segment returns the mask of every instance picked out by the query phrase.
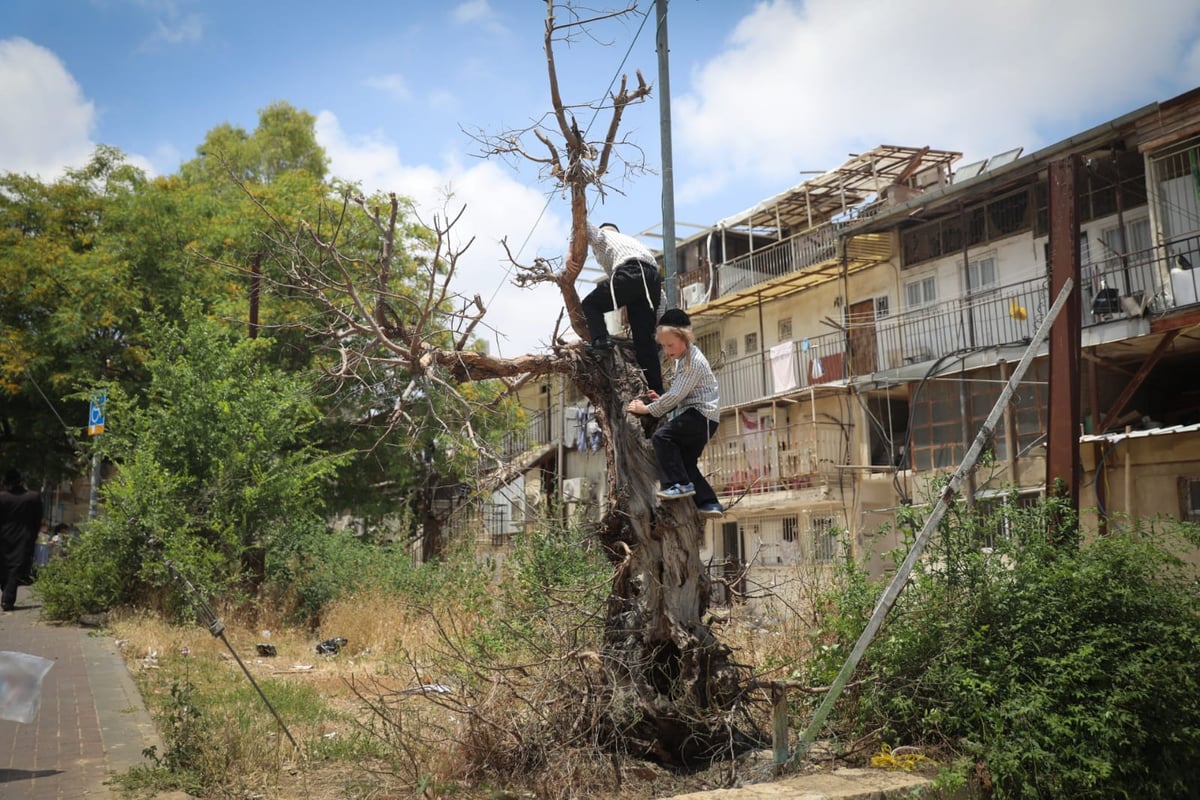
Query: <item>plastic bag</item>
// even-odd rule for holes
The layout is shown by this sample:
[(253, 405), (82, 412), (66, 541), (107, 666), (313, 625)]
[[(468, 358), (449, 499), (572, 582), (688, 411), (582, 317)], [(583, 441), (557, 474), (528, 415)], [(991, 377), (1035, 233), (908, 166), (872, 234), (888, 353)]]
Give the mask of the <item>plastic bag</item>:
[(18, 652), (0, 651), (0, 719), (10, 720), (22, 723), (31, 723), (36, 717), (40, 706), (42, 683), (45, 676), (55, 662), (42, 657)]

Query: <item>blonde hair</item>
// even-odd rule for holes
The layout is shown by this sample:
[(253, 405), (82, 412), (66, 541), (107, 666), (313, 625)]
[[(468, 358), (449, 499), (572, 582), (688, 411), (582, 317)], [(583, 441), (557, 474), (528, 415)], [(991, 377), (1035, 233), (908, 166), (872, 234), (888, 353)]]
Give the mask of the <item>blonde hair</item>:
[(691, 359), (691, 354), (690, 350), (695, 341), (694, 332), (690, 327), (686, 327), (666, 325), (659, 325), (656, 332), (656, 336), (665, 333), (673, 334), (686, 342), (687, 347), (681, 359), (686, 359), (685, 364), (690, 367)]
[(695, 339), (693, 330), (689, 327), (684, 327), (665, 325), (659, 325), (657, 329), (657, 334), (666, 333), (670, 333), (686, 341), (689, 347), (693, 344)]

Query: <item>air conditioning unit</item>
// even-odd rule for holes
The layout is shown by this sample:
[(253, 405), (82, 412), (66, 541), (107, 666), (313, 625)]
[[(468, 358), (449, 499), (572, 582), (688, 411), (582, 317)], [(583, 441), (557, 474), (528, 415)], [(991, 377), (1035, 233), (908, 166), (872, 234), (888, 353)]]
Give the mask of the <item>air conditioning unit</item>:
[(682, 287), (681, 292), (681, 301), (684, 308), (687, 309), (700, 305), (707, 301), (707, 291), (705, 285), (697, 283)]
[(587, 502), (592, 499), (592, 483), (590, 479), (581, 477), (564, 479), (562, 486), (563, 502), (568, 503)]

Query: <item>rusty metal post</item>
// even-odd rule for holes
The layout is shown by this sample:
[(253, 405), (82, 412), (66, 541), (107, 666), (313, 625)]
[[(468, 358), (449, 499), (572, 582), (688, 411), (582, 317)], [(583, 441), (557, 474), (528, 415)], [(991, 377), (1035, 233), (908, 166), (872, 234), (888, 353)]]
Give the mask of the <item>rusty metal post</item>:
[[(1089, 390), (1089, 405), (1092, 429), (1091, 433), (1100, 433), (1101, 415), (1098, 386), (1097, 367), (1095, 360), (1089, 360), (1087, 365)], [(1098, 507), (1102, 508), (1107, 507), (1106, 487), (1104, 480), (1096, 479), (1094, 486)], [(1092, 442), (1093, 463), (1098, 469), (1105, 445), (1100, 440)], [(1098, 513), (1098, 534), (1102, 536), (1107, 535), (1107, 517), (1102, 513)]]
[(775, 765), (785, 764), (789, 756), (787, 704), (787, 689), (785, 685), (775, 684), (771, 688), (772, 716), (772, 738), (773, 760)]
[(1046, 474), (1047, 496), (1056, 496), (1069, 502), (1070, 513), (1051, 534), (1058, 541), (1074, 541), (1077, 530), (1081, 468), (1079, 454), (1080, 410), (1081, 295), (1079, 290), (1080, 266), (1079, 219), (1077, 186), (1079, 159), (1076, 154), (1049, 163), (1049, 203), (1050, 297), (1056, 297), (1063, 285), (1072, 284), (1071, 296), (1053, 326), (1050, 334)]

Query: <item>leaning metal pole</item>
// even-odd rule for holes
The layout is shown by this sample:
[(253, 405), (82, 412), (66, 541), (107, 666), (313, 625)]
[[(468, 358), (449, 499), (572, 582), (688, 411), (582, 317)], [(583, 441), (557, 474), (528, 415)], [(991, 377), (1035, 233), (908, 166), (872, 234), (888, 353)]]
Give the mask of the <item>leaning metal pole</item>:
[(225, 626), (199, 592), (186, 577), (181, 574), (169, 559), (165, 564), (171, 576), (191, 603), (213, 636), (222, 640), (263, 702), (271, 712), (279, 726), (298, 754), (302, 751), (276, 709), (272, 704), (225, 635)]
[(971, 447), (943, 490), (938, 501), (915, 540), (907, 556), (877, 603), (871, 617), (842, 668), (830, 686), (812, 720), (800, 737), (795, 751), (788, 760), (787, 766), (797, 765), (812, 745), (839, 696), (847, 684), (908, 580), (915, 565), (962, 483), (975, 466), (1011, 398), (1033, 360), (1039, 347), (1049, 334), (1052, 324), (1070, 297), (1073, 281), (1068, 278), (1047, 313), (1038, 326), (1026, 350), (977, 435)]

